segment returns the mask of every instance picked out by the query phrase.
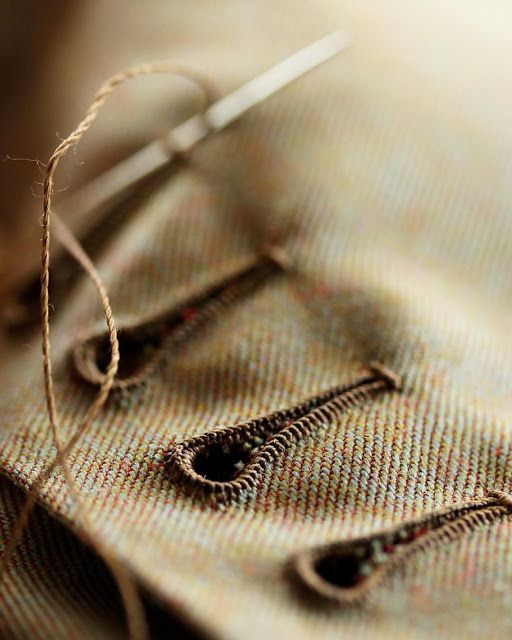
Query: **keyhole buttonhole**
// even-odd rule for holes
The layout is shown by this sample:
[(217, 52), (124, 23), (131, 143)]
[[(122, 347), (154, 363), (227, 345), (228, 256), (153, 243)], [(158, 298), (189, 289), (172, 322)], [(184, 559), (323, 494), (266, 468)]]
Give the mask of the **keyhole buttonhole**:
[(488, 497), (434, 512), (419, 519), (403, 523), (392, 529), (359, 539), (336, 542), (307, 549), (295, 555), (288, 564), (289, 573), (293, 580), (305, 589), (310, 594), (327, 601), (344, 605), (361, 604), (369, 600), (379, 583), (395, 569), (403, 565), (414, 554), (428, 551), (437, 545), (451, 542), (481, 526), (487, 525), (512, 514), (512, 499), (506, 494), (497, 491), (489, 493)]
[[(271, 276), (282, 273), (288, 266), (283, 257), (284, 252), (276, 248), (266, 248), (262, 253), (242, 261), (238, 265), (206, 287), (181, 302), (135, 325), (120, 327), (118, 334), (120, 353), (119, 367), (113, 388), (126, 388), (144, 382), (165, 355), (177, 348), (200, 329), (218, 319), (233, 305), (253, 293), (265, 284)], [(71, 354), (76, 372), (86, 381), (98, 386), (103, 382), (110, 357), (109, 335), (104, 331), (91, 336), (76, 346)]]
[(368, 372), (350, 384), (337, 386), (286, 409), (220, 430), (207, 432), (174, 445), (166, 456), (166, 464), (174, 480), (182, 484), (193, 493), (199, 492), (219, 503), (231, 501), (254, 491), (264, 472), (278, 456), (282, 455), (295, 443), (313, 434), (352, 406), (367, 399), (375, 394), (396, 388), (400, 381), (397, 376), (381, 365), (374, 363)]

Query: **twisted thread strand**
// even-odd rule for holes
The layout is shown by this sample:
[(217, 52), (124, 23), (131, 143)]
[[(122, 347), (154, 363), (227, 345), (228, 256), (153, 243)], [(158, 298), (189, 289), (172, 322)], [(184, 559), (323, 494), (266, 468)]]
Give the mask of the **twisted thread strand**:
[[(208, 105), (214, 94), (211, 83), (200, 73), (183, 65), (166, 62), (157, 62), (133, 66), (116, 74), (101, 85), (84, 117), (71, 134), (59, 144), (47, 163), (44, 180), (41, 253), (41, 285), (40, 304), (44, 384), (47, 408), (52, 436), (57, 450), (56, 458), (38, 476), (30, 489), (2, 555), (0, 579), (5, 575), (5, 569), (21, 538), (41, 487), (57, 466), (61, 466), (70, 493), (77, 508), (77, 519), (82, 526), (86, 538), (110, 569), (118, 585), (126, 611), (129, 634), (133, 640), (144, 640), (149, 637), (143, 607), (133, 578), (128, 568), (112, 554), (95, 534), (95, 529), (86, 507), (77, 490), (68, 461), (69, 452), (83, 434), (91, 425), (105, 403), (113, 386), (119, 363), (119, 346), (113, 313), (111, 308), (106, 289), (93, 263), (69, 229), (52, 211), (55, 173), (59, 162), (72, 147), (76, 145), (93, 123), (107, 98), (118, 86), (130, 79), (146, 75), (170, 72), (193, 80), (203, 91)], [(58, 235), (66, 248), (86, 272), (96, 289), (105, 317), (110, 347), (110, 360), (98, 392), (75, 433), (67, 444), (63, 442), (60, 430), (54, 388), (51, 358), (49, 285), (50, 281), (50, 252), (52, 219)]]

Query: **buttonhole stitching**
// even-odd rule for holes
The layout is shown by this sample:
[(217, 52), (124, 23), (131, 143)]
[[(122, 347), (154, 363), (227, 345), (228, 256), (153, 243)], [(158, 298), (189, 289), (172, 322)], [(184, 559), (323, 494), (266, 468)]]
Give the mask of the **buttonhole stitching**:
[[(120, 358), (119, 369), (113, 388), (121, 391), (143, 384), (171, 350), (177, 348), (208, 323), (214, 321), (227, 309), (265, 284), (271, 276), (283, 271), (289, 267), (282, 249), (270, 247), (201, 292), (190, 297), (178, 305), (134, 325), (126, 325), (118, 329), (120, 348)], [(110, 358), (108, 336), (104, 331), (88, 337), (73, 347), (71, 355), (75, 371), (84, 380), (95, 385), (100, 385), (105, 377), (105, 370)]]
[(403, 567), (412, 555), (430, 550), (441, 544), (451, 542), (476, 529), (504, 518), (512, 513), (512, 498), (502, 491), (491, 491), (486, 498), (441, 510), (370, 536), (347, 541), (336, 542), (308, 549), (294, 556), (288, 564), (288, 572), (293, 581), (305, 588), (306, 592), (322, 600), (343, 605), (357, 605), (367, 603), (375, 594), (375, 590), (393, 571)]
[(357, 381), (347, 385), (337, 386), (311, 398), (289, 409), (281, 410), (250, 421), (194, 437), (174, 445), (167, 453), (165, 460), (172, 478), (191, 492), (201, 494), (215, 504), (222, 504), (241, 499), (254, 491), (266, 467), (294, 444), (306, 438), (351, 406), (381, 391), (400, 388), (400, 381), (397, 375), (379, 363), (372, 363), (367, 373)]

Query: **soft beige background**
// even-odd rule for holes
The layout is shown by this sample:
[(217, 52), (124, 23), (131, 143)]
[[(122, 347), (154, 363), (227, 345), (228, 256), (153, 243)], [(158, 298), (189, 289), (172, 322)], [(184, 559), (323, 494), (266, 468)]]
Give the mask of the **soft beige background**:
[[(417, 117), (419, 131), (429, 127), (434, 135), (448, 122), (459, 134), (460, 164), (478, 164), (474, 173), (484, 186), (493, 176), (493, 163), (509, 156), (512, 133), (509, 120), (512, 92), (512, 6), (506, 1), (455, 0), (451, 2), (414, 0), (369, 1), (365, 0), (250, 2), (236, 0), (178, 1), (92, 0), (88, 2), (38, 2), (28, 0), (2, 4), (0, 10), (1, 68), (5, 86), (0, 108), (0, 158), (14, 157), (46, 160), (53, 148), (79, 119), (101, 81), (124, 66), (157, 58), (169, 58), (191, 63), (210, 73), (224, 91), (232, 88), (308, 42), (338, 27), (349, 29), (356, 44), (347, 56), (348, 71), (370, 100), (386, 109), (402, 110), (405, 117)], [(62, 188), (72, 188), (158, 133), (176, 118), (171, 102), (188, 99), (193, 91), (183, 82), (164, 78), (137, 81), (114, 96), (93, 130), (59, 175)], [(1, 209), (0, 214), (0, 293), (15, 287), (34, 267), (38, 252), (40, 200), (40, 175), (35, 163), (6, 160), (0, 164)], [(367, 174), (368, 182), (378, 179), (385, 166), (375, 167), (378, 175)]]

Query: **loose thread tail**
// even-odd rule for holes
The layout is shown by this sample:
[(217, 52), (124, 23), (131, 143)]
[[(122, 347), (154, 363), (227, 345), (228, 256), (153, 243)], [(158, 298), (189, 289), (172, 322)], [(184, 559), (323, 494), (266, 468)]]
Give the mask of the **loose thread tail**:
[[(43, 192), (42, 238), (41, 261), (41, 292), (40, 299), (42, 346), (45, 394), (51, 431), (58, 455), (49, 466), (41, 472), (29, 491), (26, 500), (16, 521), (2, 557), (0, 579), (4, 576), (6, 567), (22, 536), (41, 487), (58, 465), (62, 467), (65, 479), (77, 509), (77, 517), (91, 544), (110, 569), (117, 583), (124, 603), (130, 637), (135, 640), (146, 640), (148, 633), (143, 607), (134, 580), (129, 571), (105, 546), (95, 535), (95, 528), (89, 516), (86, 505), (79, 495), (68, 462), (69, 452), (83, 434), (91, 425), (107, 400), (118, 369), (119, 359), (119, 347), (114, 318), (106, 289), (93, 263), (73, 235), (52, 211), (55, 173), (60, 160), (72, 147), (76, 145), (95, 120), (107, 97), (120, 85), (129, 79), (151, 74), (171, 72), (190, 79), (201, 87), (208, 105), (213, 97), (212, 86), (202, 74), (185, 66), (166, 62), (158, 62), (134, 66), (114, 75), (101, 86), (82, 120), (72, 132), (55, 150), (46, 167)], [(108, 331), (111, 355), (107, 370), (97, 395), (89, 407), (76, 432), (67, 445), (63, 443), (60, 432), (52, 371), (49, 311), (51, 220), (56, 221), (56, 230), (65, 247), (83, 268), (96, 288), (104, 313)]]

